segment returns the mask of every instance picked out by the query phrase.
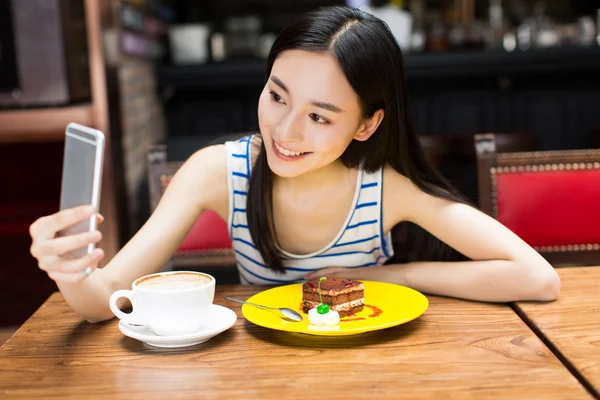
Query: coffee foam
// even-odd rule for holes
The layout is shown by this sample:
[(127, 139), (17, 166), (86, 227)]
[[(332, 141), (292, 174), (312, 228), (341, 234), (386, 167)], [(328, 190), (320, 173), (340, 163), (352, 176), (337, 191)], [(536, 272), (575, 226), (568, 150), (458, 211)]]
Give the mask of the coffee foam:
[(136, 286), (146, 289), (165, 291), (187, 290), (207, 285), (212, 281), (212, 278), (207, 275), (181, 272), (181, 273), (168, 274), (145, 277), (136, 283)]

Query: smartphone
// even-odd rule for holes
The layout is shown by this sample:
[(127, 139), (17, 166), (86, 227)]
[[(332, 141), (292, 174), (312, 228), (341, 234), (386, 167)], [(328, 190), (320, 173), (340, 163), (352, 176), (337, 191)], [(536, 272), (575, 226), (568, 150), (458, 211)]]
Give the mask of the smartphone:
[[(104, 134), (100, 131), (73, 122), (66, 126), (60, 201), (60, 211), (82, 205), (92, 205), (97, 211), (99, 208), (105, 141)], [(58, 233), (60, 237), (84, 232), (91, 232), (97, 229), (97, 218), (95, 214), (89, 219), (71, 226)], [(94, 250), (94, 244), (92, 243), (84, 247), (64, 255), (68, 258), (78, 258), (90, 253)]]

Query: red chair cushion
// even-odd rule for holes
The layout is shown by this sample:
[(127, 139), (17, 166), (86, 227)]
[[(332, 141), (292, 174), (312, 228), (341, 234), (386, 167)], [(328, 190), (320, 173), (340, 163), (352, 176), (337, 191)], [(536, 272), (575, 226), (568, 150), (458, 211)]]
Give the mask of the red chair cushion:
[(583, 170), (504, 173), (496, 174), (497, 219), (518, 235), (533, 247), (600, 243), (600, 169)]
[(179, 247), (177, 251), (179, 253), (199, 252), (220, 249), (229, 249), (232, 247), (227, 224), (223, 220), (220, 216), (211, 210), (207, 210), (201, 214), (184, 240)]

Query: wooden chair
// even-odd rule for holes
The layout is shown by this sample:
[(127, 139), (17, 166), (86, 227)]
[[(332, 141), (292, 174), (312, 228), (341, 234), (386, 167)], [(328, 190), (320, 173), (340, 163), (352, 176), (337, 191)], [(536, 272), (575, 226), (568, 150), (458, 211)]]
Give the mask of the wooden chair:
[(475, 135), (475, 147), (477, 155), (479, 191), (479, 205), (482, 210), (500, 221), (538, 251), (550, 262), (555, 265), (576, 264), (600, 264), (600, 179), (600, 150), (576, 150), (500, 153), (496, 151), (496, 138), (494, 134)]
[[(189, 233), (174, 254), (170, 262), (169, 269), (178, 270), (194, 270), (206, 272), (214, 276), (219, 283), (239, 283), (239, 278), (227, 224), (215, 212), (208, 210), (201, 214)], [(167, 162), (166, 145), (159, 145), (151, 148), (147, 153), (148, 185), (149, 189), (150, 207), (151, 213), (155, 210), (161, 197), (174, 174), (184, 162)]]

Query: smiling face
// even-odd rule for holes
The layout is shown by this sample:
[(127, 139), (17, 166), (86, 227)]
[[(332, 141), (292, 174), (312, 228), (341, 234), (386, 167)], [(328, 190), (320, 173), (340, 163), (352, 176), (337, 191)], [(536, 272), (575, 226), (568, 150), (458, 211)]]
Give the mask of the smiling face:
[(278, 176), (291, 178), (318, 170), (331, 164), (342, 155), (352, 140), (366, 140), (374, 131), (372, 124), (364, 121), (358, 98), (335, 59), (331, 55), (324, 53), (314, 53), (301, 50), (289, 50), (280, 54), (275, 61), (268, 81), (259, 99), (258, 116), (260, 130), (264, 141), (268, 163), (272, 171)]

